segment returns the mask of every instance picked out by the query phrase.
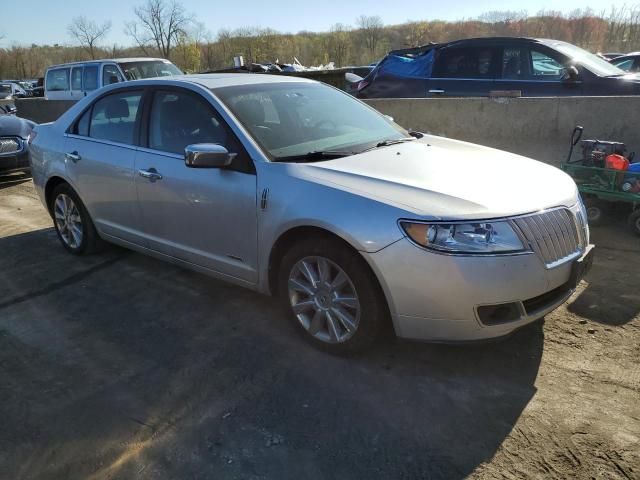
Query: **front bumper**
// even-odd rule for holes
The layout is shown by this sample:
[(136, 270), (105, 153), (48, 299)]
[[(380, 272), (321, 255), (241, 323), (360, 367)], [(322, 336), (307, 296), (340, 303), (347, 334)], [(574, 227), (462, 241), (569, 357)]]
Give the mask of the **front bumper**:
[[(380, 280), (388, 302), (397, 336), (402, 338), (448, 342), (481, 340), (505, 336), (517, 329), (542, 317), (565, 302), (573, 292), (573, 286), (568, 284), (573, 261), (569, 261), (553, 268), (547, 268), (537, 254), (530, 252), (514, 255), (472, 256), (445, 255), (420, 249), (405, 238), (376, 253), (364, 254)], [(518, 310), (517, 315), (508, 321), (490, 324), (483, 323), (478, 307), (497, 304), (514, 304)]]
[(17, 152), (5, 153), (0, 154), (0, 174), (4, 174), (23, 171), (30, 171), (30, 165), (28, 155), (28, 151), (25, 140), (21, 140), (21, 148)]

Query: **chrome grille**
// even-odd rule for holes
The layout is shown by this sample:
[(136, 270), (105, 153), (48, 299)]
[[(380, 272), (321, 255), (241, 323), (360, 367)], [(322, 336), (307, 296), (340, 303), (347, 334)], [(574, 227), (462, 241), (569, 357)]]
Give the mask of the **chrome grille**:
[(513, 220), (531, 247), (543, 260), (547, 268), (551, 268), (577, 256), (584, 249), (586, 242), (583, 223), (578, 220), (579, 211), (575, 213), (565, 208), (559, 208), (532, 215), (517, 218)]
[(21, 150), (21, 144), (19, 140), (14, 138), (0, 138), (0, 154), (4, 154), (15, 153)]

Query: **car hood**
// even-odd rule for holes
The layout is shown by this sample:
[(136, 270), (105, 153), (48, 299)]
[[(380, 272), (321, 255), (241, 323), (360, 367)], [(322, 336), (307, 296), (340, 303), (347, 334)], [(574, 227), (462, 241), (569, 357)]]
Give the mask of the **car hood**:
[(392, 205), (425, 219), (471, 219), (492, 218), (524, 214), (555, 206), (573, 206), (577, 200), (577, 189), (573, 180), (558, 168), (521, 156), (468, 143), (431, 136), (426, 136), (420, 140), (376, 149), (360, 154), (328, 161), (298, 165), (300, 175), (308, 179)]

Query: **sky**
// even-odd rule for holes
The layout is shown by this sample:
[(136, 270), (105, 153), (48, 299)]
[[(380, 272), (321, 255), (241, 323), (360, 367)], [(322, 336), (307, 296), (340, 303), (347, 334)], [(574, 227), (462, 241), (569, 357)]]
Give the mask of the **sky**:
[[(323, 0), (319, 1), (251, 0), (230, 1), (226, 0), (180, 0), (189, 12), (194, 13), (198, 21), (203, 22), (213, 34), (222, 28), (232, 29), (249, 26), (269, 27), (282, 32), (315, 31), (325, 31), (338, 22), (348, 25), (354, 25), (357, 17), (363, 14), (380, 16), (385, 24), (397, 24), (412, 20), (456, 20), (464, 18), (474, 18), (487, 11), (502, 10), (526, 10), (531, 15), (542, 9), (560, 10), (566, 12), (579, 8), (589, 7), (596, 11), (609, 10), (613, 5), (620, 7), (635, 1), (573, 0), (521, 0), (517, 2), (510, 0), (481, 1), (475, 0), (459, 0), (455, 2), (420, 0), (403, 0), (395, 2), (388, 0)], [(66, 28), (73, 16), (83, 15), (96, 21), (112, 20), (112, 30), (102, 43), (109, 45), (129, 46), (133, 42), (124, 33), (124, 23), (133, 19), (133, 5), (141, 4), (145, 0), (64, 0), (60, 2), (49, 0), (33, 0), (22, 2), (6, 0), (0, 9), (0, 36), (4, 37), (0, 42), (0, 47), (8, 47), (14, 44), (73, 44)]]

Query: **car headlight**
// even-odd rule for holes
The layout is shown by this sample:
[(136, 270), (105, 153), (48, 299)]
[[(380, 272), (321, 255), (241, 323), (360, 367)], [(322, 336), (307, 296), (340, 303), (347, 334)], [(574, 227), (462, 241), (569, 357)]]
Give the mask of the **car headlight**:
[(425, 248), (447, 253), (476, 254), (514, 253), (526, 250), (521, 240), (508, 221), (486, 221), (463, 223), (422, 223), (406, 221), (401, 221), (400, 224), (408, 236), (416, 243)]

